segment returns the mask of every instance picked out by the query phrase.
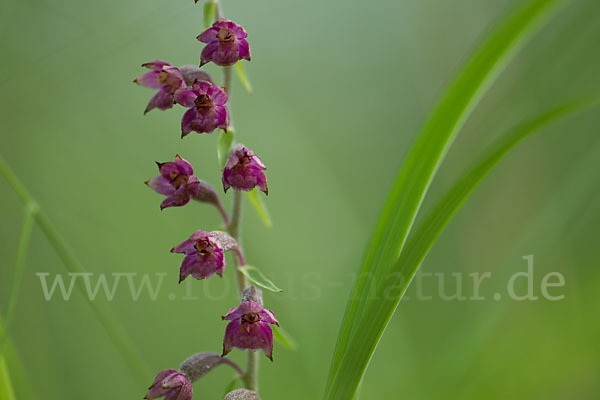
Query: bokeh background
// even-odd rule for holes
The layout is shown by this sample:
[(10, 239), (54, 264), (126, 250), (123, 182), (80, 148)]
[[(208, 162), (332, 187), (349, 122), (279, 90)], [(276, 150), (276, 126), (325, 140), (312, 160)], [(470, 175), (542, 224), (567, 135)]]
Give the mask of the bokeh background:
[[(17, 399), (140, 399), (157, 371), (175, 366), (195, 351), (220, 351), (225, 323), (218, 317), (236, 303), (232, 268), (225, 278), (177, 286), (179, 258), (168, 250), (195, 230), (219, 228), (218, 214), (210, 207), (197, 204), (159, 211), (160, 197), (142, 184), (156, 173), (155, 160), (167, 161), (177, 152), (193, 163), (197, 176), (219, 187), (215, 134), (179, 138), (180, 109), (141, 115), (152, 91), (133, 85), (142, 63), (159, 58), (181, 65), (199, 61), (202, 7), (190, 0), (98, 1), (1, 0), (0, 7), (0, 152), (26, 185), (88, 270), (97, 274), (125, 272), (144, 274), (168, 273), (154, 302), (145, 291), (135, 302), (124, 280), (108, 306), (148, 365), (147, 383), (137, 380), (76, 288), (68, 302), (57, 296), (46, 302), (36, 273), (66, 274), (65, 268), (38, 227), (34, 228), (6, 359)], [(273, 364), (262, 358), (261, 391), (263, 399), (304, 399), (322, 396), (335, 341), (352, 280), (380, 208), (409, 145), (466, 56), (499, 19), (520, 4), (520, 0), (307, 1), (223, 0), (225, 15), (246, 26), (254, 58), (245, 66), (255, 90), (251, 96), (235, 81), (231, 106), (239, 140), (261, 155), (268, 168), (270, 194), (266, 200), (275, 226), (266, 229), (251, 208), (246, 207), (243, 231), (247, 258), (286, 291), (281, 295), (265, 294), (265, 302), (300, 345), (296, 353), (276, 345)], [(434, 295), (430, 301), (418, 301), (412, 286), (378, 348), (362, 386), (362, 398), (447, 399), (597, 399), (600, 393), (599, 296), (600, 115), (597, 108), (560, 122), (529, 139), (506, 157), (473, 195), (444, 232), (423, 265), (423, 272), (462, 273), (465, 293), (471, 295), (469, 272), (493, 273), (480, 290), (486, 301), (445, 301), (437, 295), (438, 280), (424, 278), (424, 293)], [(569, 99), (600, 92), (600, 1), (574, 0), (534, 37), (502, 74), (466, 124), (435, 180), (424, 207), (428, 208), (490, 142), (519, 121)], [(0, 305), (4, 316), (24, 208), (7, 183), (0, 179)], [(534, 291), (539, 296), (542, 277), (553, 270), (564, 274), (566, 285), (550, 293), (566, 295), (562, 301), (513, 301), (505, 295), (509, 276), (527, 268), (523, 256), (534, 255)], [(220, 399), (233, 374), (225, 366), (195, 384), (196, 398)], [(198, 300), (182, 300), (188, 287)], [(243, 353), (237, 350), (230, 356), (243, 363)], [(447, 274), (447, 292), (451, 294), (454, 283)]]

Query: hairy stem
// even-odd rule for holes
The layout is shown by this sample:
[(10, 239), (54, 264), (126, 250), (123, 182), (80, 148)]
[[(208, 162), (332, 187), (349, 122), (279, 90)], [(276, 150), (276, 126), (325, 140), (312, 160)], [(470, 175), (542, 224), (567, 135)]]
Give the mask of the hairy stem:
[[(241, 296), (242, 291), (248, 284), (246, 277), (237, 269), (237, 267), (245, 264), (243, 254), (241, 247), (241, 229), (240, 229), (242, 214), (242, 193), (234, 189), (233, 196), (233, 207), (232, 216), (228, 228), (228, 233), (238, 242), (238, 246), (236, 265), (236, 269), (238, 288)], [(257, 391), (258, 387), (258, 375), (259, 361), (258, 352), (248, 351), (246, 372), (243, 379), (247, 389)], [(223, 86), (225, 91), (231, 100), (232, 76), (232, 67), (223, 67)], [(222, 13), (221, 4), (217, 0), (216, 15), (217, 18), (222, 18)], [(233, 127), (231, 115), (231, 106), (229, 106), (230, 114), (230, 127)]]
[(243, 378), (246, 389), (258, 392), (258, 381), (259, 359), (259, 355), (260, 355), (258, 351), (252, 351), (248, 350), (246, 373)]

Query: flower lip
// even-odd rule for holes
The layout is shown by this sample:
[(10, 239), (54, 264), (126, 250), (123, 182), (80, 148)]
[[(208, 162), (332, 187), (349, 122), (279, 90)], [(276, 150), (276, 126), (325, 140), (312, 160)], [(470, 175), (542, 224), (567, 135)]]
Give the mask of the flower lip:
[(198, 110), (203, 109), (209, 108), (213, 107), (211, 97), (206, 94), (200, 94), (194, 101), (194, 105)]
[(231, 42), (235, 40), (235, 37), (233, 32), (225, 27), (222, 27), (219, 31), (217, 35), (218, 40), (222, 43), (225, 42)]
[(197, 253), (203, 255), (212, 253), (212, 252), (214, 248), (213, 244), (207, 239), (197, 239), (194, 244), (194, 249), (195, 247)]
[(179, 173), (173, 172), (171, 174), (171, 178), (170, 182), (172, 186), (173, 186), (177, 189), (178, 188), (182, 185), (188, 183), (188, 181), (189, 177), (187, 175)]
[(261, 319), (258, 313), (251, 312), (243, 315), (242, 314), (241, 320), (242, 318), (242, 323), (246, 323), (253, 324), (260, 321)]

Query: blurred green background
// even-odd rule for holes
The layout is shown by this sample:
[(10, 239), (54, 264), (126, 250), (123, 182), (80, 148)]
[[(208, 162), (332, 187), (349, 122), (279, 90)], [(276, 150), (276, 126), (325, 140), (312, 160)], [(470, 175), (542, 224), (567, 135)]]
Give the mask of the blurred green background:
[[(155, 302), (145, 292), (134, 302), (124, 279), (109, 306), (148, 364), (147, 382), (138, 382), (77, 289), (68, 302), (57, 296), (46, 302), (36, 273), (67, 274), (39, 227), (34, 228), (7, 356), (8, 368), (18, 399), (140, 399), (158, 370), (178, 366), (191, 352), (220, 351), (225, 324), (219, 317), (237, 303), (231, 267), (223, 278), (177, 286), (180, 257), (168, 251), (197, 229), (218, 229), (218, 214), (210, 207), (196, 204), (159, 211), (160, 197), (142, 184), (156, 173), (155, 160), (168, 161), (177, 152), (194, 164), (196, 175), (218, 187), (220, 179), (216, 157), (216, 135), (193, 135), (180, 140), (180, 109), (141, 115), (152, 92), (130, 82), (143, 72), (139, 64), (159, 58), (178, 65), (198, 63), (201, 46), (194, 38), (201, 31), (202, 7), (189, 0), (97, 1), (2, 0), (0, 7), (0, 118), (0, 152), (33, 194), (85, 266), (94, 274), (129, 272), (166, 275)], [(266, 200), (275, 225), (265, 229), (252, 209), (246, 208), (243, 231), (248, 263), (259, 267), (286, 291), (282, 295), (265, 294), (266, 304), (301, 345), (295, 353), (276, 345), (273, 364), (261, 357), (261, 396), (266, 400), (320, 398), (352, 280), (381, 205), (412, 140), (467, 55), (497, 21), (522, 2), (515, 0), (307, 1), (223, 0), (225, 15), (246, 27), (254, 58), (245, 66), (255, 90), (250, 96), (235, 82), (231, 107), (239, 140), (259, 153), (267, 164), (270, 194)], [(452, 293), (452, 273), (463, 273), (464, 294), (471, 295), (469, 272), (492, 273), (481, 289), (484, 301), (443, 301), (435, 278), (423, 279), (423, 293), (434, 295), (430, 301), (418, 301), (413, 284), (380, 344), (362, 386), (362, 398), (447, 399), (597, 399), (600, 393), (599, 253), (600, 150), (598, 109), (564, 120), (525, 142), (506, 158), (473, 195), (446, 230), (423, 265), (424, 273), (445, 272), (447, 293)], [(600, 92), (600, 1), (575, 0), (534, 37), (502, 74), (466, 124), (435, 181), (424, 206), (426, 210), (493, 139), (521, 120), (568, 99)], [(19, 198), (0, 178), (0, 303), (5, 314), (23, 211)], [(566, 295), (562, 301), (513, 301), (505, 293), (510, 275), (527, 269), (523, 256), (535, 255), (535, 294), (541, 297), (540, 283), (546, 272), (562, 272), (567, 284), (550, 292)], [(220, 399), (233, 373), (224, 366), (195, 384), (196, 398)], [(183, 300), (187, 287), (198, 300)], [(235, 350), (230, 356), (243, 363), (243, 353)]]

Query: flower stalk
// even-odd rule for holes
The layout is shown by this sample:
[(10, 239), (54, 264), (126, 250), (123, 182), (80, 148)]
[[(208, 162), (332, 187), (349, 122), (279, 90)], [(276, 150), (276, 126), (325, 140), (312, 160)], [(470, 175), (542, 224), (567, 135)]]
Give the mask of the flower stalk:
[[(204, 44), (199, 67), (186, 65), (177, 67), (165, 61), (157, 60), (141, 65), (149, 70), (133, 82), (157, 91), (146, 108), (146, 113), (154, 109), (165, 110), (181, 106), (186, 109), (181, 120), (181, 139), (192, 133), (209, 134), (219, 130), (223, 131), (218, 151), (220, 160), (227, 156), (227, 164), (222, 164), (222, 182), (224, 194), (232, 189), (232, 212), (228, 214), (212, 186), (196, 177), (191, 164), (177, 154), (171, 162), (158, 163), (159, 174), (145, 183), (157, 193), (167, 197), (161, 202), (161, 208), (185, 206), (192, 200), (213, 205), (221, 215), (225, 223), (226, 232), (197, 230), (186, 240), (173, 247), (171, 252), (183, 255), (180, 270), (179, 283), (189, 276), (198, 280), (207, 280), (224, 274), (227, 263), (224, 252), (231, 250), (236, 254), (231, 261), (235, 270), (240, 300), (238, 307), (233, 307), (221, 318), (228, 321), (223, 341), (223, 351), (221, 356), (215, 353), (198, 353), (185, 360), (179, 370), (168, 369), (159, 373), (146, 395), (148, 399), (163, 397), (167, 400), (190, 400), (193, 396), (191, 383), (216, 366), (223, 363), (235, 368), (249, 393), (257, 398), (259, 358), (259, 349), (272, 361), (273, 343), (273, 331), (271, 325), (279, 325), (274, 313), (263, 307), (262, 292), (250, 283), (256, 281), (239, 268), (246, 265), (241, 243), (241, 228), (243, 208), (243, 191), (251, 191), (257, 188), (268, 195), (265, 163), (252, 150), (240, 144), (233, 143), (233, 126), (230, 109), (230, 99), (232, 88), (232, 67), (243, 60), (251, 61), (251, 53), (245, 29), (233, 21), (223, 18), (220, 0), (207, 0), (205, 7), (205, 30), (195, 38)], [(235, 348), (248, 351), (245, 371), (230, 360), (223, 358)], [(218, 86), (201, 67), (210, 62), (222, 67), (222, 86)]]

